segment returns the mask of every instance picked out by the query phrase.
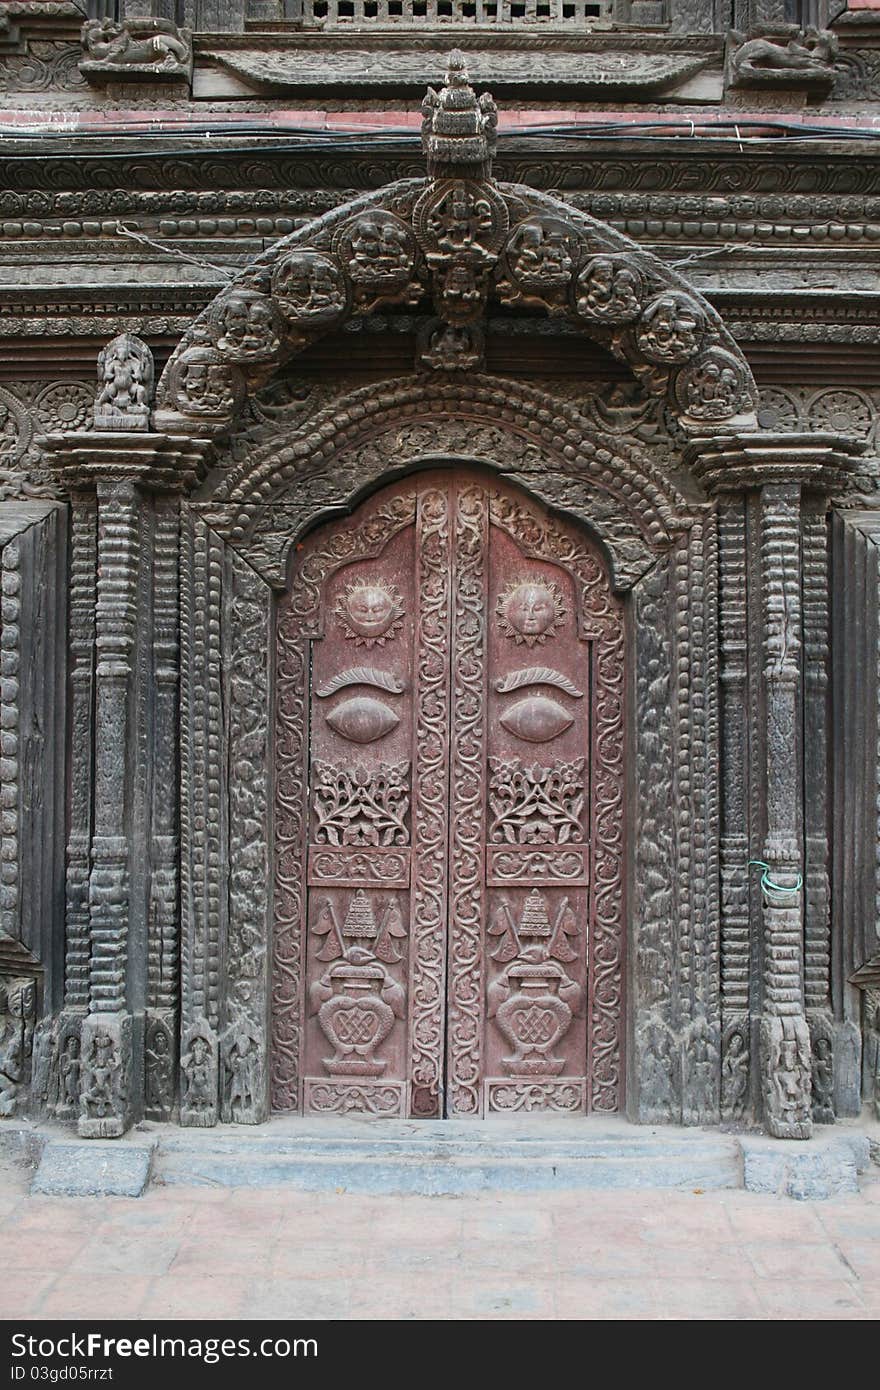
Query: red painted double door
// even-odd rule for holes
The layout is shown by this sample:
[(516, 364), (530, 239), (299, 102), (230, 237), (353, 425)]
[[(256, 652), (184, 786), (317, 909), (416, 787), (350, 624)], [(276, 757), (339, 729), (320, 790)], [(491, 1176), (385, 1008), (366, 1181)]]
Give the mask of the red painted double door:
[(623, 620), (600, 553), (586, 535), (489, 475), (451, 469), (411, 477), (368, 499), (351, 517), (328, 524), (303, 543), (279, 617), (276, 674), (276, 901), (273, 1084), (277, 1106), (315, 1112), (427, 1117), (619, 1107), (622, 913)]

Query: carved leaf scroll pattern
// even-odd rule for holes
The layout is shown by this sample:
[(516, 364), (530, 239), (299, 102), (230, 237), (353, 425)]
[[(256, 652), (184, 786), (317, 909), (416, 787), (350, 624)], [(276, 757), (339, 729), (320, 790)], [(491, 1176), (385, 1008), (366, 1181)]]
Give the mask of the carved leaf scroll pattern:
[(595, 551), (548, 518), (539, 517), (516, 500), (500, 496), (491, 500), (490, 521), (506, 530), (529, 557), (550, 560), (570, 572), (579, 587), (581, 632), (594, 636), (592, 763), (592, 829), (595, 843), (591, 892), (591, 947), (588, 1040), (592, 1110), (617, 1111), (620, 1103), (620, 1048), (624, 903), (623, 868), (624, 702), (624, 630), (621, 604), (611, 591), (605, 571)]
[(445, 1001), (444, 946), (446, 923), (449, 756), (449, 697), (450, 651), (449, 609), (450, 535), (447, 492), (433, 489), (422, 494), (419, 503), (419, 539), (418, 696), (416, 734), (416, 766), (413, 790), (413, 823), (415, 830), (411, 942), (411, 1111), (418, 1116), (439, 1116), (442, 1112), (442, 1066)]
[(456, 577), (453, 626), (455, 661), (451, 787), (452, 812), (449, 1013), (449, 1072), (450, 1112), (479, 1115), (481, 1107), (480, 1086), (482, 1067), (483, 961), (482, 957), (484, 812), (483, 781), (485, 760), (486, 676), (485, 635), (486, 576), (485, 571), (486, 499), (484, 488), (469, 487), (456, 493), (454, 537), (454, 570)]
[(377, 555), (392, 536), (415, 519), (414, 496), (399, 496), (373, 509), (361, 525), (332, 533), (324, 544), (310, 551), (294, 576), (288, 597), (280, 607), (276, 634), (275, 773), (275, 918), (273, 943), (272, 1034), (270, 1065), (272, 1108), (278, 1111), (298, 1108), (302, 1027), (302, 975), (305, 902), (306, 807), (309, 734), (307, 688), (308, 642), (318, 631), (322, 587), (327, 577), (352, 561)]
[(351, 771), (316, 761), (313, 765), (313, 795), (316, 818), (315, 840), (318, 844), (390, 847), (406, 845), (409, 840), (406, 818), (409, 807), (409, 762), (387, 764), (381, 763), (371, 768), (356, 764)]

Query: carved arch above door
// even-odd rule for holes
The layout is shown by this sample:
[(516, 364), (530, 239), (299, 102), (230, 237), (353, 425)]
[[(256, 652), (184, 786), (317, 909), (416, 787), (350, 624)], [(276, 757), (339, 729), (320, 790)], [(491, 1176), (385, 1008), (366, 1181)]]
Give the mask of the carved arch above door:
[(698, 433), (755, 427), (756, 390), (749, 365), (715, 309), (674, 268), (611, 227), (553, 197), (521, 185), (496, 181), (491, 174), (495, 124), (492, 97), (475, 98), (458, 54), (452, 54), (446, 85), (424, 102), (423, 147), (428, 157), (428, 179), (403, 179), (325, 214), (270, 246), (212, 301), (181, 339), (159, 381), (154, 429), (211, 435), (228, 432), (246, 397), (267, 382), (287, 360), (351, 321), (391, 307), (434, 308), (420, 317), (415, 366), (431, 377), (474, 372), (483, 363), (487, 312), (494, 303), (516, 312), (538, 309), (569, 331), (586, 335), (626, 363), (648, 393), (663, 396), (686, 428)]

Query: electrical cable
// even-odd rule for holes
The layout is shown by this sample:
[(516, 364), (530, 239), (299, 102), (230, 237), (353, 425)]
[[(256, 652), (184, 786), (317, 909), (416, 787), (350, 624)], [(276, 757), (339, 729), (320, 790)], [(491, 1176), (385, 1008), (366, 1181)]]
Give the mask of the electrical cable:
[[(375, 152), (378, 144), (419, 149), (421, 137), (414, 127), (379, 127), (373, 132), (319, 129), (305, 127), (268, 125), (244, 121), (191, 125), (181, 121), (164, 129), (104, 125), (98, 130), (25, 130), (0, 124), (0, 137), (25, 141), (63, 138), (77, 143), (77, 149), (53, 153), (53, 159), (81, 159), (86, 152), (81, 146), (106, 139), (136, 139), (147, 144), (145, 148), (101, 151), (101, 159), (157, 158), (203, 156), (206, 147), (169, 149), (168, 142), (181, 133), (207, 141), (221, 137), (224, 143), (214, 146), (217, 155), (268, 153), (284, 155), (325, 151), (331, 146), (336, 154)], [(679, 127), (653, 122), (607, 122), (585, 125), (579, 123), (526, 126), (499, 137), (502, 147), (507, 138), (539, 138), (546, 141), (595, 142), (599, 140), (683, 140), (706, 143), (731, 131), (740, 149), (747, 141), (751, 146), (782, 138), (787, 143), (825, 140), (868, 142), (880, 140), (880, 129), (849, 126), (803, 125), (776, 119), (720, 121), (696, 127), (690, 118)], [(8, 151), (6, 158), (25, 161), (46, 159), (45, 152)], [(265, 145), (231, 145), (225, 142), (250, 136), (269, 142)], [(155, 141), (164, 141), (162, 150), (148, 148)], [(745, 133), (751, 129), (761, 133), (753, 136)]]

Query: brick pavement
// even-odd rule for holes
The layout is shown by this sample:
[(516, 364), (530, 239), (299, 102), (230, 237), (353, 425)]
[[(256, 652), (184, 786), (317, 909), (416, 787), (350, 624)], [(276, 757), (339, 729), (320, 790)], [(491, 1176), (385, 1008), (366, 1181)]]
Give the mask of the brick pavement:
[(299, 1193), (282, 1189), (153, 1188), (140, 1200), (29, 1197), (20, 1174), (0, 1172), (0, 1222), (5, 1318), (111, 1318), (532, 1319), (871, 1319), (880, 1315), (880, 1174), (867, 1180), (861, 1195), (813, 1204), (736, 1192), (589, 1192), (428, 1198)]

